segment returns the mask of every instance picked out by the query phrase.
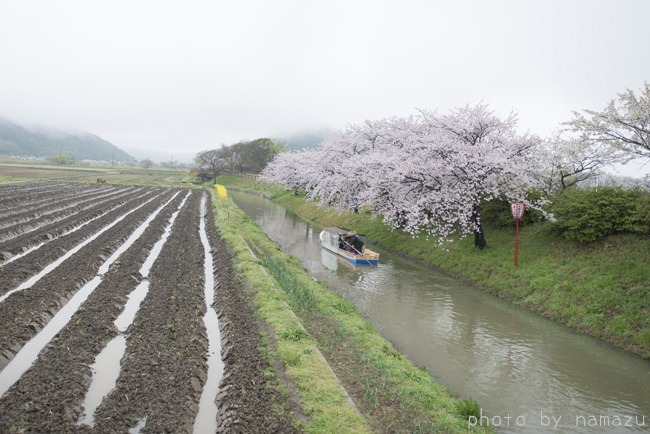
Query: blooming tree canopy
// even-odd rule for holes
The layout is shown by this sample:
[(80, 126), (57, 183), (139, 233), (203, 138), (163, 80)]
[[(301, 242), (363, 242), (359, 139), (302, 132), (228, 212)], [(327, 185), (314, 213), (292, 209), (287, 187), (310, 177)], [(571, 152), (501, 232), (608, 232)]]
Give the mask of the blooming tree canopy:
[(483, 104), (456, 109), (445, 115), (424, 111), (407, 118), (392, 118), (351, 126), (335, 137), (321, 144), (321, 149), (279, 156), (262, 172), (263, 179), (281, 184), (288, 188), (304, 187), (307, 198), (343, 210), (356, 210), (362, 206), (367, 206), (391, 225), (413, 234), (424, 232), (444, 242), (454, 233), (474, 234), (476, 247), (486, 246), (480, 215), (482, 202), (500, 196), (515, 201), (522, 201), (537, 209), (537, 204), (527, 202), (524, 192), (532, 164), (529, 153), (540, 141), (535, 137), (515, 133), (516, 117), (499, 118)]
[(534, 174), (535, 178), (539, 181), (539, 188), (548, 196), (561, 193), (566, 189), (585, 182), (602, 174), (601, 169), (606, 166), (621, 160), (621, 155), (616, 152), (612, 152), (609, 146), (603, 143), (590, 141), (585, 135), (578, 136), (565, 134), (565, 132), (559, 132), (543, 142), (542, 146), (536, 151), (537, 169)]
[(650, 83), (646, 82), (638, 97), (631, 89), (619, 94), (617, 99), (612, 100), (603, 111), (584, 110), (584, 114), (574, 111), (574, 119), (567, 123), (571, 127), (577, 132), (584, 134), (591, 141), (609, 144), (615, 149), (621, 150), (633, 157), (643, 157), (650, 158)]

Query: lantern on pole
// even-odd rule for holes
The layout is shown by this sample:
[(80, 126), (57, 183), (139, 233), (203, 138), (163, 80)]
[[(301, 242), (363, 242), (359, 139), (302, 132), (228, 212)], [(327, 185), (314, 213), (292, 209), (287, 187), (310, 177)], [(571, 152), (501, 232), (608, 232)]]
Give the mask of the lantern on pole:
[(514, 266), (518, 266), (518, 259), (519, 237), (519, 222), (523, 217), (525, 210), (525, 204), (520, 202), (518, 203), (514, 203), (510, 204), (512, 216), (516, 224), (516, 234), (515, 245), (514, 262)]

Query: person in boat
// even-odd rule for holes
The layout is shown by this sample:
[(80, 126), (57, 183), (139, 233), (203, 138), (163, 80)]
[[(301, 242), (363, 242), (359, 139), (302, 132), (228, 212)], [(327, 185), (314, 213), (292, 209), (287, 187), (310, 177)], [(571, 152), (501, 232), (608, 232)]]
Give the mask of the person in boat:
[(342, 239), (343, 249), (351, 252), (357, 254), (363, 254), (364, 244), (362, 240), (355, 231), (349, 231)]

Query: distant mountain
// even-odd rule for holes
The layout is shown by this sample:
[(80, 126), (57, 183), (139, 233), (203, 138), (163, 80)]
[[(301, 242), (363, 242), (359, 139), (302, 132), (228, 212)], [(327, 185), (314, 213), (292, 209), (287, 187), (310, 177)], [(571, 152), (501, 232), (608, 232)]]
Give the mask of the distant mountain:
[(307, 148), (317, 148), (321, 142), (329, 138), (335, 134), (334, 130), (326, 129), (322, 129), (318, 131), (294, 134), (283, 138), (290, 150), (301, 150)]
[(28, 129), (0, 117), (0, 155), (35, 157), (45, 157), (60, 154), (64, 154), (75, 160), (120, 161), (126, 162), (136, 160), (132, 156), (105, 140), (95, 135), (87, 133), (68, 133), (47, 129)]

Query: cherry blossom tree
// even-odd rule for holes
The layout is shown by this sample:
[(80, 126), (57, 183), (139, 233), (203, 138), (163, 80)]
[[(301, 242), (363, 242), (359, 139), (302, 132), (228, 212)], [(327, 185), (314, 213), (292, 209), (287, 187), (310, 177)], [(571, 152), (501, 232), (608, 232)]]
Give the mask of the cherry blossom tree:
[(616, 152), (612, 152), (609, 146), (603, 143), (590, 141), (585, 135), (576, 136), (568, 135), (564, 132), (557, 132), (543, 143), (536, 152), (537, 168), (533, 175), (539, 182), (539, 187), (548, 197), (561, 193), (568, 188), (581, 184), (585, 184), (588, 180), (600, 176), (602, 168), (616, 162), (621, 161), (621, 155)]
[(584, 110), (584, 113), (574, 112), (574, 119), (567, 123), (575, 131), (585, 135), (590, 141), (608, 144), (614, 148), (625, 152), (631, 157), (643, 157), (650, 158), (650, 83), (646, 82), (638, 97), (631, 89), (619, 94), (617, 98), (611, 101), (603, 111)]
[[(298, 179), (305, 190), (307, 198), (340, 209), (355, 210), (364, 204), (391, 225), (413, 234), (427, 233), (442, 241), (448, 240), (453, 233), (465, 235), (473, 233), (476, 247), (483, 248), (486, 244), (480, 216), (482, 202), (504, 195), (510, 201), (526, 201), (524, 189), (528, 181), (527, 175), (533, 166), (528, 153), (540, 142), (536, 137), (515, 134), (516, 117), (511, 115), (505, 119), (499, 118), (483, 104), (473, 107), (467, 106), (443, 115), (422, 110), (416, 116), (369, 121), (361, 125), (347, 127), (345, 131), (322, 144), (316, 159), (313, 154), (302, 160), (300, 152), (289, 158), (279, 159), (271, 163), (263, 174), (264, 179), (286, 185)], [(287, 164), (299, 165), (301, 174), (288, 180), (283, 178), (282, 172), (288, 174), (293, 170)], [(537, 209), (537, 204), (527, 203)]]

